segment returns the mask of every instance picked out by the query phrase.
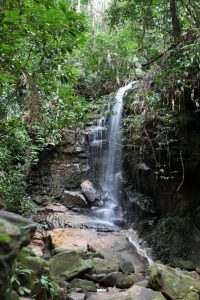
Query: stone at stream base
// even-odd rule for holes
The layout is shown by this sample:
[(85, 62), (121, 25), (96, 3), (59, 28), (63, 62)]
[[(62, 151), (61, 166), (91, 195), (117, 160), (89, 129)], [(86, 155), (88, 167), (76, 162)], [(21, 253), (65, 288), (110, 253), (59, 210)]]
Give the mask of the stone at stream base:
[(185, 274), (190, 273), (188, 272), (184, 272), (178, 269), (174, 269), (170, 267), (160, 264), (155, 264), (155, 265), (151, 267), (151, 271), (149, 279), (149, 284), (156, 290), (160, 291), (165, 295), (171, 299), (174, 300), (178, 299), (187, 300), (199, 300), (200, 290), (200, 280), (196, 280), (192, 277)]
[(79, 279), (80, 278), (76, 278), (74, 279), (70, 282), (69, 286), (70, 290), (72, 288), (79, 288), (83, 291), (92, 292), (96, 292), (97, 290), (95, 283), (91, 281), (87, 280)]
[(69, 208), (79, 207), (80, 208), (85, 208), (89, 205), (88, 204), (86, 200), (84, 195), (79, 192), (74, 191), (70, 191), (64, 190), (62, 196), (61, 195), (61, 200), (64, 205)]
[(154, 291), (153, 290), (138, 286), (134, 286), (125, 292), (109, 293), (100, 293), (96, 295), (90, 295), (88, 294), (85, 298), (85, 300), (166, 300), (162, 293)]
[(73, 278), (85, 272), (85, 273), (94, 267), (94, 264), (92, 259), (83, 260), (76, 251), (68, 251), (70, 252), (62, 253), (58, 254), (52, 257), (49, 261), (50, 272), (53, 276), (57, 277), (61, 276), (68, 280)]
[(99, 192), (95, 189), (92, 183), (88, 180), (84, 181), (81, 184), (82, 191), (88, 201), (89, 202), (93, 204), (95, 203), (93, 202), (100, 202), (101, 200), (101, 196)]
[(12, 291), (10, 280), (13, 273), (13, 267), (15, 263), (18, 254), (21, 248), (29, 243), (34, 232), (36, 228), (36, 224), (32, 223), (31, 221), (20, 216), (16, 214), (4, 211), (0, 211), (0, 293), (1, 299), (10, 300), (11, 298), (18, 299), (16, 294), (15, 297)]

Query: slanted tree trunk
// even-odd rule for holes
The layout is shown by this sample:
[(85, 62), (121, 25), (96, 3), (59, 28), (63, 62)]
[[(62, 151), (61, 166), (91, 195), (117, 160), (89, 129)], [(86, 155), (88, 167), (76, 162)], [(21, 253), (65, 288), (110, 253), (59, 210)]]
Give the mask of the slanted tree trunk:
[(77, 12), (80, 13), (81, 11), (81, 2), (82, 1), (78, 0), (77, 7)]
[(176, 1), (177, 2), (176, 0), (170, 0), (170, 9), (172, 21), (172, 25), (173, 31), (174, 42), (176, 43), (180, 40), (181, 34), (181, 27), (179, 18), (178, 13)]

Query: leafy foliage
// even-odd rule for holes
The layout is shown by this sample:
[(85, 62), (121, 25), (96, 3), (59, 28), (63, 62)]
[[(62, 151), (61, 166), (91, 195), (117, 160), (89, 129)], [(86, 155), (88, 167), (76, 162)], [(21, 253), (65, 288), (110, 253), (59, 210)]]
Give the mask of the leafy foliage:
[(75, 93), (73, 87), (78, 78), (78, 72), (69, 62), (71, 54), (74, 50), (83, 46), (86, 39), (85, 33), (87, 25), (84, 16), (69, 9), (66, 1), (41, 0), (37, 1), (30, 0), (14, 1), (5, 0), (0, 3), (0, 64), (1, 68), (0, 77), (0, 93), (1, 97), (0, 112), (0, 135), (1, 139), (0, 150), (0, 207), (16, 211), (25, 209), (29, 200), (24, 195), (24, 179), (32, 163), (36, 163), (38, 152), (48, 146), (58, 143), (61, 137), (63, 126), (74, 126), (86, 119), (88, 109), (86, 101)]

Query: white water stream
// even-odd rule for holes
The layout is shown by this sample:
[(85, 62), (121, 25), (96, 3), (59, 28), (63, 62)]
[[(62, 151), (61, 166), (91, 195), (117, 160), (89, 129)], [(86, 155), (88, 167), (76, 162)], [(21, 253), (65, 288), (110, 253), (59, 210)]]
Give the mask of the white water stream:
[[(125, 92), (139, 84), (134, 81), (123, 87), (119, 89), (115, 97), (116, 101), (111, 111), (112, 113), (110, 117), (109, 123), (108, 136), (108, 144), (107, 148), (104, 153), (102, 160), (102, 167), (99, 182), (103, 192), (105, 193), (105, 202), (103, 207), (96, 209), (95, 213), (96, 217), (96, 221), (112, 225), (114, 224), (122, 218), (122, 213), (120, 208), (119, 201), (122, 179), (122, 152), (121, 129), (121, 121), (123, 106), (123, 99)], [(93, 144), (97, 142), (100, 147), (101, 145), (102, 133), (100, 132), (102, 128), (102, 117), (97, 126), (97, 133), (94, 137)]]

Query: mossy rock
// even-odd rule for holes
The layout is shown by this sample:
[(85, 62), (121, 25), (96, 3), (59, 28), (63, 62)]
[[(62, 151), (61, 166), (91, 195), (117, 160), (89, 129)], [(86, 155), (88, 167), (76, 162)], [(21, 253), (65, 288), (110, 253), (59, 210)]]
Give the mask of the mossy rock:
[(49, 266), (48, 262), (40, 257), (35, 256), (31, 256), (29, 251), (27, 251), (27, 248), (23, 248), (20, 252), (17, 259), (18, 263), (16, 264), (19, 266), (24, 267), (33, 271), (33, 273), (39, 276), (40, 275), (49, 275)]
[(105, 259), (98, 258), (94, 258), (94, 268), (88, 273), (91, 274), (108, 274), (114, 272), (118, 272), (119, 268), (119, 266), (117, 262)]
[(87, 280), (85, 280), (76, 278), (74, 279), (70, 282), (69, 288), (79, 288), (83, 290), (83, 291), (92, 292), (96, 292), (97, 290), (95, 283), (91, 281)]
[(133, 275), (128, 275), (124, 277), (120, 280), (119, 279), (116, 286), (122, 289), (125, 289), (130, 287), (136, 283), (141, 281), (144, 280), (144, 276), (141, 274), (131, 274)]
[(119, 267), (120, 271), (124, 273), (124, 274), (128, 274), (135, 273), (135, 270), (133, 265), (131, 261), (126, 260), (122, 260), (121, 262), (120, 260)]
[(4, 298), (0, 298), (0, 299), (5, 300), (20, 300), (20, 298), (18, 294), (16, 292), (12, 291), (8, 293)]
[(119, 272), (113, 272), (111, 273), (110, 273), (103, 278), (100, 282), (101, 285), (107, 287), (112, 287), (116, 286), (117, 282), (120, 282), (124, 277), (123, 273)]
[(161, 264), (156, 264), (150, 268), (150, 275), (148, 280), (150, 285), (151, 286), (156, 290), (161, 292), (168, 297), (173, 300), (177, 299), (190, 300), (197, 300), (199, 299), (200, 287), (200, 281), (193, 278), (192, 277), (185, 274), (181, 270), (172, 268)]
[(174, 259), (172, 263), (172, 267), (176, 267), (181, 269), (190, 270), (194, 270), (196, 269), (196, 265), (191, 261), (187, 260), (184, 260), (180, 258), (176, 258), (178, 259)]
[(69, 252), (60, 253), (52, 257), (49, 261), (50, 272), (53, 276), (57, 277), (61, 276), (67, 278), (65, 279), (70, 279), (75, 277), (80, 274), (88, 271), (94, 267), (94, 264), (92, 259), (88, 259), (84, 260), (82, 259), (80, 254), (76, 251), (67, 251)]

